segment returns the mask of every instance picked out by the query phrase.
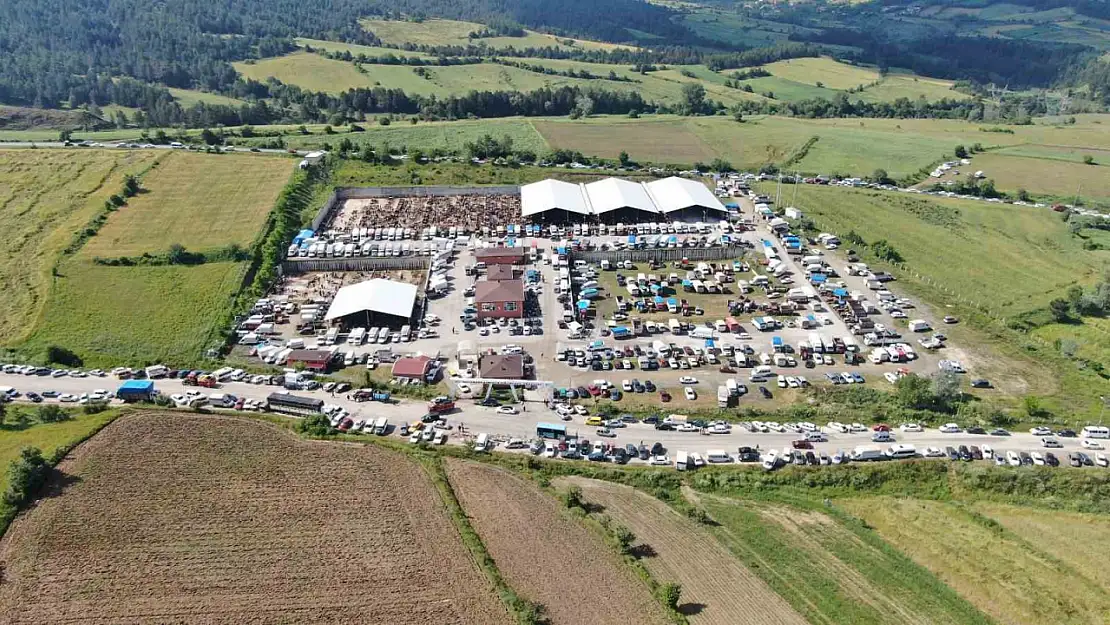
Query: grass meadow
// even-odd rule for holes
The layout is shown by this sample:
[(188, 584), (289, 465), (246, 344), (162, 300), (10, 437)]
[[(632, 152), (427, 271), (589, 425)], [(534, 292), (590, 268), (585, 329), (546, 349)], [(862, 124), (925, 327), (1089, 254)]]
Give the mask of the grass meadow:
[(296, 160), (280, 157), (240, 154), (210, 155), (175, 151), (167, 155), (142, 181), (143, 192), (130, 200), (128, 204), (112, 214), (96, 236), (92, 237), (82, 250), (82, 257), (117, 257), (163, 252), (175, 243), (194, 251), (208, 250), (232, 244), (248, 247), (255, 239), (282, 188), (296, 165)]
[(125, 174), (139, 174), (166, 155), (151, 151), (66, 150), (0, 150), (0, 223), (4, 224), (5, 236), (0, 239), (0, 290), (5, 294), (0, 300), (0, 332), (4, 344), (14, 343), (29, 333), (45, 303), (51, 286), (51, 270), (60, 254), (72, 241), (74, 237), (102, 208), (108, 197), (121, 189)]
[(593, 49), (605, 50), (630, 46), (560, 37), (528, 30), (524, 37), (493, 37), (470, 40), (468, 34), (485, 28), (484, 24), (442, 19), (427, 19), (420, 22), (410, 21), (365, 19), (360, 22), (363, 28), (375, 34), (382, 42), (395, 45), (410, 43), (421, 45), (437, 46), (454, 45), (460, 46), (485, 44), (488, 48), (497, 49), (512, 47), (519, 49), (532, 47), (537, 48), (551, 47), (563, 49), (579, 48), (588, 50)]

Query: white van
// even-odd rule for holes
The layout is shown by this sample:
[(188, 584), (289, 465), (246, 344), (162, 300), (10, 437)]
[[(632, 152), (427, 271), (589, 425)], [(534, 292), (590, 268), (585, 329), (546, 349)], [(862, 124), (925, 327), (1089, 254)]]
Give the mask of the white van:
[(484, 452), (488, 451), (489, 443), (489, 435), (485, 433), (480, 433), (476, 440), (473, 448), (475, 452)]
[(917, 453), (913, 444), (894, 444), (888, 449), (887, 454), (891, 459), (903, 459), (916, 457)]
[(1110, 428), (1103, 426), (1085, 426), (1081, 432), (1081, 436), (1085, 438), (1091, 438), (1106, 439), (1110, 438)]
[(706, 454), (706, 461), (710, 463), (731, 463), (732, 459), (726, 451), (722, 450), (708, 450)]
[(691, 466), (689, 457), (686, 451), (681, 450), (677, 452), (675, 459), (675, 469), (681, 471), (688, 470)]

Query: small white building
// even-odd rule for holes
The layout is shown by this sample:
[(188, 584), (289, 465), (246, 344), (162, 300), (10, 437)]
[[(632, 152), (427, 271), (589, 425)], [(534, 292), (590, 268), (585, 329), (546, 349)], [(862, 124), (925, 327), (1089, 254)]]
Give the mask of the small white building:
[(785, 211), (785, 217), (789, 219), (800, 219), (804, 216), (800, 209), (793, 207), (786, 207), (784, 213)]
[(318, 164), (324, 159), (327, 153), (326, 151), (311, 151), (305, 155), (305, 156), (299, 164), (299, 169), (306, 169), (311, 166)]

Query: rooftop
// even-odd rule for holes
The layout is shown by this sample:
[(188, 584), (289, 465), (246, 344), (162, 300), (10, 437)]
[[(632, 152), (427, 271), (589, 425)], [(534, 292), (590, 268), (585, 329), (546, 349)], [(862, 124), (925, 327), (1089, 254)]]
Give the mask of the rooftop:
[(337, 293), (324, 319), (329, 321), (355, 313), (368, 311), (403, 317), (410, 317), (416, 300), (417, 287), (411, 284), (378, 278), (342, 287)]
[(522, 280), (491, 281), (482, 281), (477, 283), (475, 287), (475, 301), (480, 303), (483, 302), (520, 302), (524, 301), (524, 286)]
[(421, 378), (427, 372), (431, 358), (427, 356), (417, 356), (415, 357), (407, 357), (401, 358), (395, 361), (392, 368), (392, 374), (396, 377)]
[(515, 277), (512, 265), (500, 264), (494, 264), (496, 265), (489, 266), (486, 271), (486, 279), (489, 281), (506, 281), (511, 280)]
[(498, 379), (524, 379), (524, 357), (520, 354), (509, 354), (505, 355), (485, 354), (479, 358), (479, 377)]

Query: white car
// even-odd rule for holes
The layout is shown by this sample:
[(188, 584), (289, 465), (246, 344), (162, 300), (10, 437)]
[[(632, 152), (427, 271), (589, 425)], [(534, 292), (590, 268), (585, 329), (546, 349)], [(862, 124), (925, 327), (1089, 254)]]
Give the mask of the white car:
[(922, 453), (923, 456), (929, 458), (941, 457), (945, 457), (945, 451), (938, 447), (926, 447)]
[(178, 407), (182, 407), (186, 406), (189, 400), (186, 396), (179, 394), (173, 394), (170, 398), (174, 405)]
[(589, 413), (588, 409), (584, 406), (579, 404), (575, 404), (573, 408), (574, 413), (579, 415), (584, 416), (588, 415)]
[(1007, 463), (1011, 466), (1021, 466), (1021, 460), (1019, 454), (1016, 452), (1011, 450), (1006, 452), (1006, 457)]
[(651, 458), (650, 464), (654, 466), (669, 466), (671, 463), (667, 455), (656, 455)]
[(511, 406), (498, 406), (495, 411), (498, 414), (516, 415), (519, 411), (515, 407)]
[(958, 425), (954, 423), (947, 423), (939, 428), (940, 433), (958, 433), (962, 431)]
[(777, 378), (777, 386), (780, 388), (786, 388), (788, 385), (786, 376), (780, 375)]
[(701, 430), (698, 427), (692, 424), (688, 423), (683, 423), (676, 427), (676, 431), (683, 432), (697, 432)]
[(907, 423), (900, 426), (900, 430), (903, 432), (923, 432), (924, 428), (920, 425), (915, 423)]
[(1039, 466), (1045, 466), (1045, 460), (1043, 456), (1038, 452), (1034, 451), (1030, 455), (1034, 465)]
[(1030, 429), (1030, 433), (1035, 436), (1041, 437), (1042, 436), (1049, 436), (1053, 434), (1052, 430), (1050, 428), (1042, 426), (1038, 426)]
[(543, 453), (545, 458), (555, 458), (558, 452), (557, 446), (550, 442), (546, 442)]
[(988, 460), (993, 458), (994, 454), (993, 448), (988, 445), (982, 445), (981, 449), (984, 459)]
[(867, 427), (859, 423), (852, 423), (849, 430), (853, 433), (860, 433), (869, 431)]
[(884, 372), (884, 378), (892, 384), (896, 384), (899, 378), (897, 374), (893, 372)]
[(59, 395), (58, 400), (61, 402), (71, 403), (72, 402), (77, 402), (79, 398), (77, 395), (66, 393)]
[(97, 377), (104, 377), (107, 375), (106, 374), (103, 370), (99, 369), (93, 369), (88, 372), (90, 376), (91, 375)]
[(679, 384), (697, 384), (698, 380), (692, 376), (683, 376), (679, 378)]
[(688, 387), (684, 387), (684, 393), (687, 400), (693, 401), (697, 399), (697, 394), (695, 390), (691, 387), (687, 386)]
[(1081, 442), (1082, 447), (1086, 449), (1100, 450), (1104, 449), (1103, 445), (1096, 441), (1088, 439), (1083, 439)]
[(466, 383), (460, 383), (455, 386), (459, 392), (465, 394), (471, 394), (471, 389)]

